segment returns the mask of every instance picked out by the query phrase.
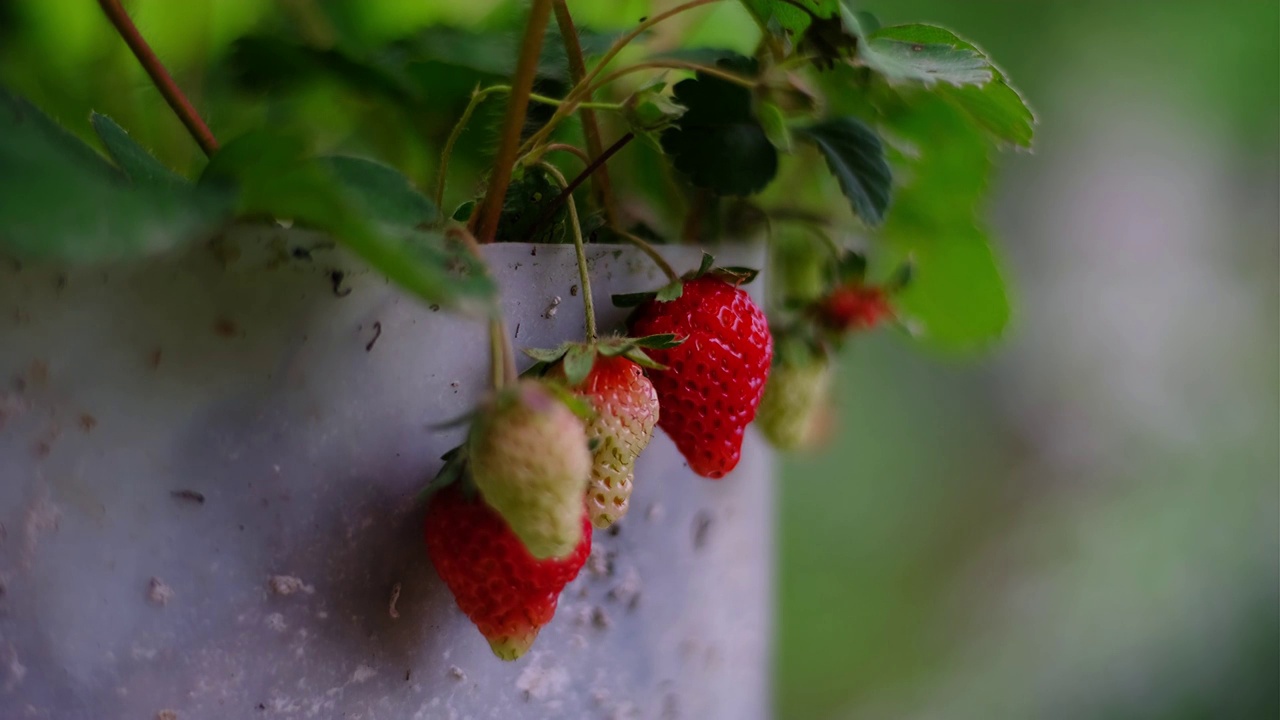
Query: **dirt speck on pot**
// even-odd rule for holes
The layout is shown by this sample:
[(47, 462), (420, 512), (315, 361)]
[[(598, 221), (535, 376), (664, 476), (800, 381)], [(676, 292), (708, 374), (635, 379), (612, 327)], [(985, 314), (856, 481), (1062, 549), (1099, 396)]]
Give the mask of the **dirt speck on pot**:
[(388, 607), (388, 614), (391, 619), (399, 619), (400, 615), (397, 606), (402, 590), (402, 583), (396, 582), (392, 587)]
[(162, 607), (166, 606), (175, 596), (174, 590), (162, 580), (157, 577), (152, 577), (149, 582), (147, 596), (148, 601), (155, 605)]
[(342, 298), (351, 294), (352, 288), (343, 286), (346, 275), (344, 271), (338, 269), (334, 269), (329, 272), (329, 277), (332, 292), (335, 297)]
[(559, 296), (554, 296), (542, 317), (549, 319), (553, 318), (558, 313), (558, 306), (562, 303), (562, 298)]
[(155, 720), (179, 720), (179, 715), (175, 710), (168, 709), (158, 711), (155, 717)]
[(206, 499), (204, 495), (198, 491), (187, 489), (175, 490), (170, 492), (171, 496), (177, 499), (192, 502), (198, 504), (203, 504)]
[(29, 505), (23, 516), (23, 526), (21, 561), (21, 566), (25, 569), (29, 569), (33, 562), (36, 549), (42, 536), (57, 529), (62, 515), (61, 510), (49, 500), (48, 489), (42, 487), (35, 499)]
[(693, 523), (692, 535), (693, 539), (693, 546), (695, 550), (701, 550), (707, 543), (713, 522), (713, 517), (709, 511), (704, 510), (697, 513), (694, 518)]
[(382, 323), (376, 320), (373, 324), (373, 333), (372, 337), (365, 346), (365, 351), (370, 352), (373, 348), (375, 344), (382, 334)]
[(86, 413), (81, 413), (78, 419), (78, 424), (82, 431), (87, 433), (92, 431), (97, 426), (98, 422), (96, 418), (92, 414)]
[(157, 347), (150, 352), (148, 356), (148, 364), (151, 369), (154, 370), (158, 369), (162, 360), (163, 352), (161, 348)]
[(282, 614), (280, 613), (271, 613), (265, 617), (264, 622), (267, 627), (272, 630), (278, 632), (283, 632), (287, 629), (287, 625)]
[(603, 607), (596, 606), (591, 610), (591, 624), (598, 629), (607, 629), (612, 623), (611, 619)]
[(314, 587), (305, 583), (302, 579), (296, 576), (288, 575), (275, 575), (270, 578), (268, 582), (268, 587), (275, 595), (284, 596), (288, 596), (300, 592), (308, 594), (314, 593)]
[(626, 606), (629, 610), (633, 610), (638, 606), (641, 588), (641, 581), (638, 571), (633, 567), (629, 567), (623, 574), (622, 581), (607, 593), (606, 598)]
[(529, 665), (521, 672), (516, 681), (516, 687), (523, 693), (526, 700), (534, 700), (545, 701), (563, 693), (569, 687), (570, 677), (568, 673), (563, 667), (546, 665), (542, 660), (542, 656), (537, 653), (532, 653), (529, 659)]
[(449, 671), (449, 676), (455, 680), (460, 681), (465, 680), (466, 676), (462, 669), (455, 665), (456, 666), (450, 666)]
[(377, 671), (368, 665), (360, 664), (353, 672), (351, 678), (351, 682), (357, 684), (365, 682), (377, 675)]

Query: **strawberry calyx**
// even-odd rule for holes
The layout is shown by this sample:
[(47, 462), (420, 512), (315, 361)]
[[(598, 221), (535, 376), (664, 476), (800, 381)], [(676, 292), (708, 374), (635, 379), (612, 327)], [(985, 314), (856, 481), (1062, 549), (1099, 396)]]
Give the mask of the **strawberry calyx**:
[(650, 301), (669, 302), (679, 299), (682, 295), (686, 281), (708, 276), (717, 278), (736, 288), (751, 282), (759, 275), (759, 269), (733, 266), (729, 267), (718, 267), (714, 265), (714, 256), (704, 252), (698, 269), (690, 272), (656, 290), (634, 293), (616, 294), (612, 296), (612, 302), (617, 307), (635, 307)]
[[(555, 348), (549, 349), (528, 348), (522, 351), (537, 362), (527, 372), (540, 375), (557, 363), (561, 363), (570, 388), (578, 387), (586, 380), (593, 368), (597, 357), (624, 357), (643, 367), (662, 371), (666, 367), (655, 361), (646, 353), (644, 349), (669, 349), (679, 345), (685, 340), (673, 334), (658, 334), (637, 338), (615, 336), (599, 338), (592, 342), (566, 342)], [(570, 393), (570, 397), (581, 403), (580, 399)]]

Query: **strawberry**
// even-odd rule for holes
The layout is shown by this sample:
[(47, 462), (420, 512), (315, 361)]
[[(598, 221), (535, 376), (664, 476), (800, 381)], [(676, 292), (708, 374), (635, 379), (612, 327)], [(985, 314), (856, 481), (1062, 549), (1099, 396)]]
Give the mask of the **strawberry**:
[(479, 412), (472, 425), (466, 448), (472, 479), (487, 503), (499, 513), (536, 559), (564, 557), (574, 551), (582, 537), (578, 518), (582, 508), (582, 497), (591, 472), (592, 460), (583, 423), (552, 389), (539, 380), (525, 379), (498, 392)]
[(789, 356), (779, 356), (774, 360), (759, 411), (758, 422), (763, 434), (776, 447), (782, 450), (792, 450), (813, 447), (822, 439), (824, 414), (831, 408), (827, 396), (831, 382), (831, 368), (828, 360), (823, 354), (794, 360)]
[(659, 426), (668, 433), (695, 473), (711, 478), (721, 478), (738, 464), (744, 429), (754, 418), (765, 387), (773, 350), (772, 337), (764, 314), (746, 292), (714, 272), (685, 280), (679, 297), (666, 301), (656, 298), (642, 302), (629, 319), (630, 330), (637, 335), (669, 333), (686, 340), (678, 347), (652, 350), (652, 359), (669, 367), (667, 371), (650, 373), (662, 407)]
[[(587, 491), (587, 508), (593, 524), (598, 529), (607, 528), (626, 514), (633, 484), (635, 460), (651, 440), (659, 415), (659, 400), (653, 385), (638, 363), (623, 354), (597, 356), (586, 378), (571, 389), (589, 402), (595, 411), (595, 417), (587, 422), (587, 435), (594, 442), (592, 471)], [(564, 362), (555, 365), (548, 377), (568, 380)]]
[(438, 574), (452, 593), (459, 607), (478, 628), (498, 657), (504, 660), (515, 660), (528, 650), (542, 627), (553, 618), (561, 590), (578, 575), (590, 552), (592, 529), (585, 512), (579, 511), (580, 539), (569, 554), (559, 559), (535, 559), (498, 514), (461, 482), (453, 482), (436, 493), (430, 502), (425, 521), (425, 536), (428, 554)]
[(887, 293), (882, 288), (854, 283), (850, 283), (836, 288), (827, 296), (818, 302), (816, 309), (821, 323), (829, 329), (841, 332), (872, 329), (879, 324), (881, 320), (892, 315)]

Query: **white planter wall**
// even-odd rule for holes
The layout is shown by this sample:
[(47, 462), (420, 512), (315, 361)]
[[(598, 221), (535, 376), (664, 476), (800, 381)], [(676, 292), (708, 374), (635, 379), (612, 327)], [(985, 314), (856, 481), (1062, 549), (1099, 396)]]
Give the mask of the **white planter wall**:
[[(216, 253), (204, 248), (134, 266), (64, 272), (0, 267), (0, 717), (75, 720), (177, 718), (181, 720), (256, 718), (674, 718), (751, 720), (768, 716), (772, 561), (771, 457), (750, 431), (739, 471), (720, 482), (694, 477), (661, 431), (640, 463), (631, 513), (614, 533), (596, 533), (596, 556), (562, 598), (559, 612), (525, 659), (502, 664), (457, 608), (425, 557), (417, 492), (465, 430), (435, 427), (468, 411), (485, 389), (488, 359), (484, 325), (421, 306), (307, 232), (244, 227)], [(517, 346), (550, 346), (583, 333), (572, 246), (488, 246)], [(619, 327), (625, 312), (611, 307), (609, 294), (657, 288), (663, 278), (645, 257), (631, 248), (590, 247), (597, 308), (604, 328)], [(760, 265), (759, 247), (722, 251), (723, 264)], [(671, 247), (666, 253), (680, 271), (697, 266), (697, 250)], [(397, 583), (401, 589), (393, 619), (389, 601)], [(335, 295), (332, 270), (344, 276)]]

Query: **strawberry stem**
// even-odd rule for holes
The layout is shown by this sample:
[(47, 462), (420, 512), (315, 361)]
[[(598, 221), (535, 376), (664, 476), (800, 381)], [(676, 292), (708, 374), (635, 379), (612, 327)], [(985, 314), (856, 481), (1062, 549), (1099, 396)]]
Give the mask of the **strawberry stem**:
[[(586, 73), (585, 62), (577, 31), (568, 8), (566, 0), (553, 0), (553, 7), (566, 52), (571, 80), (575, 85), (583, 79)], [(590, 108), (591, 94), (587, 93), (584, 102), (580, 104), (583, 130), (588, 152), (588, 162), (602, 154), (603, 148), (600, 130), (594, 109)], [(612, 226), (616, 223), (616, 210), (610, 179), (606, 169), (602, 167), (592, 180), (593, 193), (597, 203), (603, 211), (607, 225)]]
[(525, 120), (527, 107), (539, 62), (544, 36), (551, 12), (551, 0), (533, 0), (520, 50), (499, 144), (487, 191), (478, 214), (476, 235), (481, 243), (491, 242), (495, 237), (505, 196), (509, 186), (520, 147), (520, 137)]
[(639, 24), (630, 32), (618, 39), (601, 58), (590, 72), (577, 82), (567, 95), (564, 104), (557, 110), (543, 127), (526, 141), (522, 148), (526, 151), (544, 142), (558, 123), (573, 112), (577, 107), (579, 102), (588, 96), (603, 83), (593, 85), (593, 81), (616, 56), (632, 41), (651, 27), (673, 16), (698, 7), (720, 1), (718, 0), (692, 0), (654, 16)]
[(474, 112), (482, 101), (493, 94), (510, 90), (509, 86), (498, 85), (472, 91), (470, 100), (463, 113), (452, 129), (443, 149), (437, 175), (434, 200), (437, 207), (442, 209), (447, 178), (447, 171), (453, 149), (457, 141), (470, 120)]
[(218, 151), (219, 145), (212, 132), (186, 97), (133, 23), (119, 0), (99, 0), (100, 5), (110, 21), (140, 63), (170, 107), (184, 125), (206, 156), (211, 156)]
[(593, 297), (585, 252), (584, 241), (575, 204), (568, 183), (561, 172), (548, 162), (539, 163), (567, 190), (562, 194), (568, 207), (570, 225), (573, 235), (581, 286), (581, 294), (583, 298), (587, 339), (588, 343), (594, 344), (597, 339), (597, 328)]
[(674, 269), (661, 255), (653, 245), (641, 238), (629, 232), (619, 230), (615, 230), (617, 234), (638, 248), (648, 256), (660, 269), (667, 278), (672, 282), (677, 282), (680, 278)]

